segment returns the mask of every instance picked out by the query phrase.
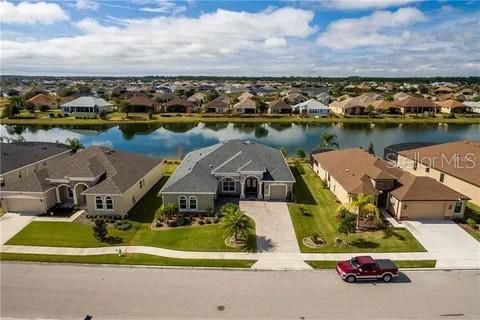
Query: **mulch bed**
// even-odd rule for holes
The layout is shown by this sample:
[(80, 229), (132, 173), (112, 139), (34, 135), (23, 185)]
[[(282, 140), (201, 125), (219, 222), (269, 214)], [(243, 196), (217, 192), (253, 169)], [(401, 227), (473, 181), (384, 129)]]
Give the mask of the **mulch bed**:
[(325, 241), (321, 239), (320, 238), (321, 242), (315, 242), (311, 236), (307, 236), (302, 239), (302, 243), (306, 246), (310, 248), (320, 248), (324, 246), (325, 245)]

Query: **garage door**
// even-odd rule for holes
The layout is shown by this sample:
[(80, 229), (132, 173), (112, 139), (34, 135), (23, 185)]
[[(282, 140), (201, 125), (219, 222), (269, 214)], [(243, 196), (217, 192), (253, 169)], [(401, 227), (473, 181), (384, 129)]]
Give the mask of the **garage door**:
[(38, 199), (6, 199), (7, 207), (7, 211), (17, 213), (35, 213), (39, 212), (39, 213), (44, 211), (44, 207), (42, 202)]
[(424, 201), (426, 202), (417, 202), (408, 204), (408, 219), (416, 220), (417, 219), (444, 219), (445, 213), (445, 209), (446, 205), (444, 202)]
[(285, 201), (286, 185), (270, 185), (270, 200), (278, 200)]

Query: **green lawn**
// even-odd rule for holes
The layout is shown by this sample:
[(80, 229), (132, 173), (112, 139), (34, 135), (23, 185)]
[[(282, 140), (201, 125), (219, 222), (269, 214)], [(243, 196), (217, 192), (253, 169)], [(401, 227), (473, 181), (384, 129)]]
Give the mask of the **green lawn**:
[(145, 265), (168, 266), (208, 267), (250, 268), (255, 262), (254, 260), (225, 260), (203, 259), (181, 259), (162, 257), (143, 254), (129, 254), (124, 257), (112, 254), (108, 255), (82, 256), (52, 255), (26, 254), (4, 253), (0, 253), (0, 260), (5, 261), (19, 261), (42, 262), (67, 263), (111, 264), (122, 265)]
[[(477, 226), (480, 225), (480, 207), (476, 205), (471, 202), (468, 202), (465, 211), (464, 217), (464, 221), (465, 221), (469, 218), (471, 218), (477, 221)], [(472, 235), (476, 240), (480, 242), (480, 230), (478, 229), (474, 230), (470, 228), (467, 227), (466, 229), (468, 233)]]
[[(181, 227), (163, 231), (152, 231), (150, 225), (154, 218), (155, 214), (161, 207), (161, 198), (156, 195), (166, 181), (169, 176), (166, 176), (150, 190), (134, 208), (130, 211), (129, 216), (132, 226), (131, 230), (121, 231), (117, 230), (113, 227), (109, 227), (109, 234), (114, 240), (109, 243), (96, 241), (93, 236), (92, 227), (84, 224), (64, 222), (44, 222), (36, 221), (32, 222), (6, 243), (10, 245), (25, 245), (71, 247), (98, 247), (114, 245), (137, 245), (159, 247), (176, 250), (193, 251), (239, 251), (239, 249), (230, 248), (226, 246), (220, 224), (216, 224), (200, 226)], [(252, 220), (252, 232), (249, 241), (248, 251), (255, 251), (256, 246), (254, 225)], [(166, 169), (166, 175), (171, 173), (176, 165), (168, 165)]]
[[(436, 264), (436, 260), (401, 260), (399, 261), (394, 261), (396, 265), (400, 268), (434, 268)], [(317, 269), (335, 269), (336, 267), (337, 261), (322, 261), (306, 261), (312, 268)]]
[[(319, 252), (323, 253), (332, 252), (405, 252), (426, 251), (419, 242), (412, 236), (408, 230), (399, 228), (388, 228), (380, 231), (360, 232), (349, 236), (350, 245), (340, 247), (335, 245), (335, 238), (338, 236), (337, 229), (339, 223), (336, 216), (337, 208), (339, 205), (335, 200), (333, 195), (328, 189), (322, 188), (321, 180), (308, 165), (304, 164), (305, 173), (300, 175), (293, 169), (296, 180), (295, 191), (296, 203), (290, 203), (289, 206), (290, 213), (294, 226), (298, 242), (302, 252)], [(304, 237), (312, 235), (316, 231), (326, 243), (322, 248), (314, 249), (305, 246), (301, 241)], [(301, 215), (300, 207), (304, 207), (312, 215), (308, 216)]]

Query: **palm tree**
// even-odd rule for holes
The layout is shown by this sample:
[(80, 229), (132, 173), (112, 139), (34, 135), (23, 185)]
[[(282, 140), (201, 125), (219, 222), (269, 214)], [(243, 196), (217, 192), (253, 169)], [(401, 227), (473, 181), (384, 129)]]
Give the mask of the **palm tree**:
[(321, 148), (330, 149), (333, 147), (337, 148), (338, 149), (339, 148), (339, 144), (336, 142), (337, 136), (336, 134), (328, 132), (329, 131), (323, 131), (321, 135), (321, 142), (320, 146)]
[(358, 230), (360, 218), (368, 214), (375, 214), (376, 219), (380, 219), (380, 212), (378, 208), (375, 204), (375, 197), (371, 195), (367, 195), (363, 193), (360, 193), (352, 198), (351, 202), (347, 204), (340, 206), (337, 210), (337, 216), (340, 218), (346, 215), (351, 212), (355, 212), (357, 216), (356, 226)]
[(84, 147), (84, 145), (80, 143), (80, 142), (78, 138), (67, 138), (65, 142), (69, 147), (72, 151), (74, 153), (76, 153), (79, 149), (83, 149)]
[(250, 228), (249, 221), (248, 217), (237, 207), (230, 206), (227, 210), (224, 211), (225, 215), (222, 222), (222, 228), (224, 232), (226, 238), (233, 238), (236, 243), (247, 240)]

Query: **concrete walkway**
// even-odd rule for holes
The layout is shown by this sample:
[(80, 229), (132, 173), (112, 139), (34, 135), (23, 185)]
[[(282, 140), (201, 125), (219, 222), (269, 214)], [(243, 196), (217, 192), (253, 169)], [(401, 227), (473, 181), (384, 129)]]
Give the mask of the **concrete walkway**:
[(0, 244), (4, 244), (27, 225), (35, 218), (35, 215), (22, 214), (12, 213), (5, 213), (0, 219)]
[(76, 220), (79, 216), (85, 212), (85, 210), (79, 210), (69, 217), (58, 217), (40, 216), (34, 217), (33, 221), (48, 222), (72, 222)]
[(471, 268), (480, 269), (480, 243), (454, 222), (442, 220), (431, 220), (427, 221), (404, 221), (402, 222), (406, 227), (425, 248), (437, 261), (437, 268)]
[(258, 257), (258, 261), (251, 267), (255, 269), (282, 270), (308, 270), (312, 268), (303, 261), (287, 205), (285, 202), (247, 201), (239, 201), (240, 209), (255, 221), (256, 229), (256, 236)]

